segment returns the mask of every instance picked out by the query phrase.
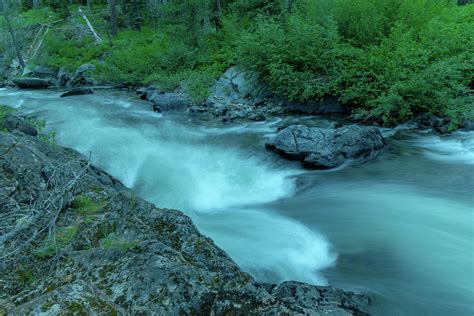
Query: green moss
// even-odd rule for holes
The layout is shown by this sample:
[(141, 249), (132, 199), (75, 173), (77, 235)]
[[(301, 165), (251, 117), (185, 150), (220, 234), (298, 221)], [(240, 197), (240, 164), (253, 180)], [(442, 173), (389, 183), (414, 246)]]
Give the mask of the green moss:
[(20, 266), (16, 271), (18, 278), (18, 280), (23, 287), (31, 286), (36, 280), (36, 278), (33, 273), (33, 270), (28, 266)]
[(77, 302), (72, 302), (68, 304), (66, 308), (66, 311), (71, 313), (74, 315), (88, 315), (87, 311), (83, 305)]
[(62, 248), (68, 245), (72, 241), (78, 230), (78, 226), (69, 226), (67, 227), (62, 227), (57, 230), (55, 236), (51, 236), (44, 240), (39, 247), (33, 250), (33, 254), (39, 258), (44, 258), (51, 257), (55, 255), (57, 250)]
[(104, 239), (100, 240), (100, 245), (105, 249), (118, 249), (123, 251), (127, 251), (128, 250), (136, 247), (139, 243), (137, 240), (127, 241), (122, 241), (118, 235), (114, 234), (111, 234), (104, 238)]
[(54, 304), (53, 302), (48, 302), (44, 303), (41, 307), (41, 311), (44, 313), (51, 309)]
[(3, 126), (5, 118), (6, 120), (7, 115), (15, 111), (14, 110), (14, 109), (10, 107), (4, 105), (0, 105), (0, 131), (8, 132), (7, 131)]
[(106, 205), (107, 203), (106, 201), (102, 201), (96, 202), (94, 201), (89, 197), (85, 195), (80, 195), (75, 197), (71, 204), (71, 207), (78, 213), (83, 216), (95, 214), (99, 213)]
[(90, 190), (90, 191), (98, 194), (103, 192), (104, 191), (100, 186), (96, 185), (91, 185)]

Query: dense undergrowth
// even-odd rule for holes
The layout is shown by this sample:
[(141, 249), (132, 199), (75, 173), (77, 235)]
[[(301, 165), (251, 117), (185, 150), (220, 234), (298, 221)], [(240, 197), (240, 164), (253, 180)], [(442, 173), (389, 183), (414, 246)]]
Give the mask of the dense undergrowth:
[[(98, 45), (85, 30), (85, 23), (80, 15), (69, 13), (67, 19), (57, 7), (23, 11), (17, 23), (23, 26), (62, 19), (46, 37), (42, 51), (33, 62), (37, 64), (74, 69), (82, 63), (95, 63), (103, 81), (133, 85), (154, 84), (164, 90), (184, 89), (197, 101), (204, 100), (213, 81), (229, 66), (235, 64), (259, 74), (275, 93), (295, 101), (317, 100), (334, 94), (355, 111), (388, 124), (402, 122), (422, 113), (449, 116), (454, 128), (473, 116), (474, 31), (474, 4), (458, 5), (456, 1), (440, 0), (296, 0), (290, 1), (250, 0), (222, 1), (223, 15), (218, 24), (214, 25), (212, 6), (214, 1), (199, 0), (185, 1), (172, 0), (154, 11), (150, 8), (145, 9), (139, 20), (142, 25), (139, 30), (128, 22), (126, 8), (119, 12), (119, 34), (110, 36), (106, 4), (97, 4), (87, 14), (104, 41)], [(69, 12), (76, 12), (77, 6), (69, 6)]]

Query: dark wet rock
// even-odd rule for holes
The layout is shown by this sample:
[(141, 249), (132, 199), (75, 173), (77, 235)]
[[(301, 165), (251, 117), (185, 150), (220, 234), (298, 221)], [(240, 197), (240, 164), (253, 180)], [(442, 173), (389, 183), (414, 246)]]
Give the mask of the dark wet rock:
[(1, 122), (0, 123), (0, 127), (1, 127), (11, 132), (16, 131), (18, 131), (27, 135), (33, 136), (37, 136), (38, 134), (37, 130), (25, 119), (12, 115), (7, 115), (5, 119)]
[(189, 104), (186, 100), (181, 94), (175, 93), (161, 93), (158, 91), (153, 90), (149, 90), (147, 93), (147, 99), (153, 103), (153, 107), (154, 111), (158, 112), (167, 111), (178, 110), (182, 110)]
[(474, 121), (466, 121), (463, 125), (462, 129), (466, 131), (474, 131)]
[(305, 167), (309, 168), (324, 169), (334, 168), (339, 166), (350, 160), (356, 160), (363, 161), (371, 157), (384, 147), (384, 139), (379, 129), (375, 127), (364, 127), (356, 125), (352, 125), (339, 128), (327, 128), (309, 127), (302, 125), (292, 125), (282, 130), (267, 143), (266, 147), (280, 154), (288, 159), (301, 161)]
[[(118, 181), (101, 170), (89, 165), (86, 159), (73, 150), (52, 146), (36, 137), (0, 132), (0, 250), (2, 254), (28, 240), (29, 233), (37, 232), (34, 242), (23, 247), (22, 252), (8, 256), (0, 262), (0, 314), (17, 315), (50, 314), (175, 315), (179, 314), (220, 315), (278, 315), (282, 314), (331, 315), (366, 315), (367, 297), (329, 287), (322, 287), (294, 282), (286, 282), (279, 285), (256, 283), (250, 275), (242, 271), (234, 261), (210, 239), (200, 233), (189, 218), (177, 210), (161, 209), (137, 197)], [(57, 201), (60, 211), (54, 221), (55, 240), (47, 230), (39, 231), (34, 229), (39, 221), (51, 217), (50, 209), (36, 208), (40, 205), (50, 207), (41, 201)], [(19, 212), (12, 220), (2, 214)]]
[(75, 87), (77, 88), (72, 88), (72, 89), (60, 95), (61, 99), (63, 97), (77, 96), (80, 95), (84, 95), (93, 94), (93, 90), (89, 88)]
[(57, 80), (58, 86), (61, 87), (66, 87), (71, 85), (71, 80), (72, 78), (70, 72), (65, 69), (66, 68), (61, 68), (58, 73)]
[(136, 89), (136, 94), (138, 95), (141, 100), (147, 100), (147, 88), (143, 87)]
[(340, 102), (337, 97), (332, 96), (324, 97), (322, 101), (300, 102), (302, 103), (294, 102), (285, 102), (285, 107), (293, 111), (297, 111), (302, 113), (309, 114), (323, 115), (328, 114), (347, 114), (350, 112), (349, 109)]
[(71, 85), (73, 86), (88, 85), (90, 86), (97, 85), (97, 80), (96, 82), (95, 76), (96, 66), (92, 64), (83, 64), (76, 70), (75, 74), (71, 79)]
[(227, 122), (239, 119), (248, 119), (258, 121), (283, 113), (287, 111), (282, 105), (275, 100), (273, 95), (267, 91), (266, 86), (259, 81), (257, 76), (245, 72), (235, 67), (231, 67), (219, 78), (211, 89), (211, 93), (206, 103), (198, 106), (193, 107), (190, 111), (192, 113), (206, 113), (212, 116), (222, 118), (222, 120)]
[(35, 66), (33, 69), (32, 74), (31, 72), (32, 77), (45, 78), (53, 79), (57, 77), (59, 71), (48, 67), (42, 66)]
[(47, 88), (51, 86), (51, 82), (49, 79), (39, 78), (30, 77), (26, 77), (24, 78), (16, 78), (12, 79), (12, 81), (18, 88), (23, 89), (40, 89)]
[(418, 124), (419, 127), (424, 128), (428, 128), (432, 129), (441, 134), (446, 134), (450, 132), (451, 132), (451, 120), (447, 117), (442, 117), (425, 115), (420, 117), (415, 120)]
[(190, 113), (206, 113), (212, 116), (219, 117), (226, 121), (231, 121), (239, 119), (262, 120), (286, 113), (322, 114), (348, 114), (348, 109), (338, 101), (337, 97), (329, 96), (320, 101), (302, 102), (304, 103), (291, 102), (269, 91), (268, 87), (255, 75), (241, 70), (236, 67), (231, 67), (219, 78), (211, 89), (209, 98), (206, 103), (190, 109)]

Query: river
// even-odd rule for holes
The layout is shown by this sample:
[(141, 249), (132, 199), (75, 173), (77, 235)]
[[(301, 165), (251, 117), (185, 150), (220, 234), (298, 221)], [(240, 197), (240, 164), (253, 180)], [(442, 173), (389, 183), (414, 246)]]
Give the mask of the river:
[[(101, 92), (91, 95), (60, 99), (55, 91), (21, 91), (13, 89), (0, 89), (0, 103), (16, 107), (19, 111), (47, 120), (46, 132), (55, 131), (57, 144), (75, 149), (91, 158), (92, 162), (119, 179), (139, 195), (160, 207), (180, 209), (190, 216), (201, 231), (209, 236), (241, 266), (258, 280), (272, 282), (294, 280), (323, 285), (328, 284), (370, 295), (373, 302), (372, 309), (373, 315), (474, 315), (474, 132), (459, 132), (446, 136), (405, 128), (383, 129), (388, 145), (376, 159), (360, 166), (349, 166), (329, 171), (308, 171), (265, 150), (264, 141), (275, 134), (279, 126), (296, 118), (277, 119), (267, 122), (244, 123), (225, 126), (195, 119), (180, 113), (161, 115), (150, 111), (149, 106), (132, 95), (120, 92)], [(298, 119), (314, 125), (325, 124), (324, 119), (307, 117)]]

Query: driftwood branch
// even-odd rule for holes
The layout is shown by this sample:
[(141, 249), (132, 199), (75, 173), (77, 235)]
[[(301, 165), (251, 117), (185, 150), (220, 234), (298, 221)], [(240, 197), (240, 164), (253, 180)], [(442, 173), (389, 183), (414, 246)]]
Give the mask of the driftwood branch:
[(69, 160), (55, 168), (46, 185), (47, 190), (37, 198), (34, 202), (29, 205), (21, 205), (11, 198), (5, 195), (0, 196), (0, 207), (7, 211), (2, 213), (2, 220), (0, 224), (0, 251), (2, 254), (0, 260), (7, 262), (23, 251), (31, 249), (31, 245), (40, 241), (46, 233), (55, 240), (55, 228), (57, 220), (61, 212), (71, 201), (76, 194), (77, 186), (81, 179), (87, 172), (90, 166), (90, 161), (76, 160)]
[(103, 41), (94, 29), (92, 25), (87, 17), (81, 8), (80, 6), (79, 8), (79, 12), (82, 16), (86, 23), (94, 38), (97, 43), (102, 43)]

